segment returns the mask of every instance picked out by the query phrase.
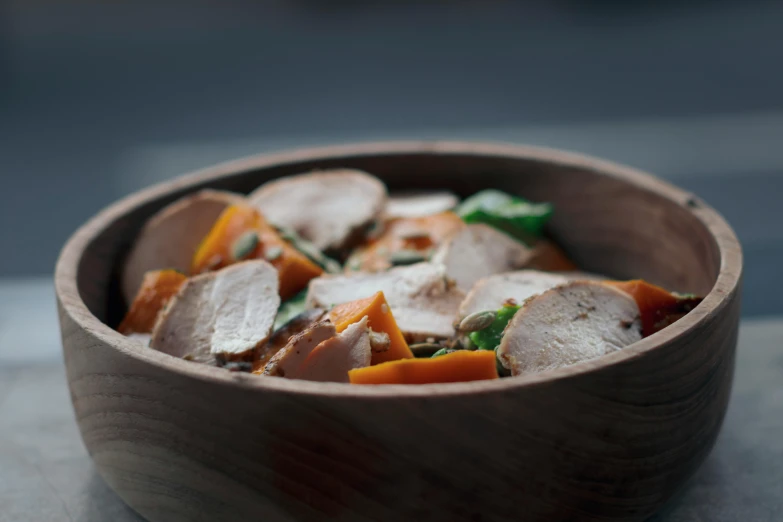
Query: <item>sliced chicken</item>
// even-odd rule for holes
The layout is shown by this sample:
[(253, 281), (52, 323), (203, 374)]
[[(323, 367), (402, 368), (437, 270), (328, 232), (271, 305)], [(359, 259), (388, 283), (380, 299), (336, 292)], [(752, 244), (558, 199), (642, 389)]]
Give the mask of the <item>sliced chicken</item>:
[(532, 270), (522, 270), (491, 275), (477, 281), (459, 307), (458, 320), (473, 313), (488, 310), (495, 310), (499, 308), (506, 302), (511, 300), (521, 305), (529, 298), (569, 281), (568, 277), (563, 275)]
[(444, 338), (454, 334), (453, 321), (458, 308), (465, 294), (448, 279), (443, 265), (427, 263), (420, 263), (412, 265), (393, 268), (385, 272), (371, 273), (356, 273), (341, 275), (325, 275), (311, 281), (308, 289), (307, 306), (328, 308), (334, 305), (365, 298), (382, 290), (399, 328), (409, 342), (421, 341), (429, 337)]
[(273, 356), (262, 370), (257, 372), (267, 376), (290, 377), (294, 376), (315, 347), (336, 335), (336, 330), (330, 322), (321, 322), (313, 325), (291, 338), (286, 345)]
[(152, 335), (150, 347), (168, 354), (200, 361), (209, 360), (213, 357), (219, 362), (231, 360), (247, 360), (253, 357), (253, 352), (267, 342), (280, 303), (277, 270), (264, 260), (253, 260), (234, 264), (219, 271), (206, 273), (189, 279), (160, 315)]
[(223, 210), (230, 205), (244, 200), (243, 196), (229, 192), (210, 190), (204, 190), (180, 199), (169, 205), (150, 218), (139, 234), (126, 260), (122, 275), (122, 291), (126, 302), (131, 303), (141, 284), (145, 273), (152, 270), (171, 268), (178, 270), (186, 274), (190, 273), (191, 262), (199, 244), (208, 233)]
[(322, 319), (326, 312), (323, 308), (314, 308), (303, 312), (295, 316), (290, 320), (274, 331), (265, 345), (256, 351), (253, 363), (253, 372), (263, 368), (272, 357), (288, 344), (289, 340)]
[(426, 192), (424, 193), (394, 194), (390, 196), (385, 209), (384, 214), (384, 219), (419, 217), (436, 214), (445, 211), (453, 209), (459, 202), (459, 198), (451, 192)]
[(620, 350), (642, 338), (640, 312), (635, 300), (624, 292), (599, 282), (575, 281), (558, 286), (528, 300), (512, 319), (506, 329), (497, 352), (501, 364), (515, 375), (546, 371), (573, 364)]
[(380, 215), (386, 204), (387, 192), (382, 182), (369, 174), (356, 170), (340, 169), (303, 174), (270, 181), (257, 189), (248, 196), (252, 204), (256, 206), (269, 221), (276, 225), (290, 228), (312, 243), (320, 250), (331, 253), (342, 252), (361, 241), (366, 230)]
[(322, 342), (315, 347), (294, 374), (286, 374), (286, 377), (323, 382), (349, 382), (348, 371), (357, 368), (363, 368), (371, 365), (371, 354), (370, 331), (367, 324), (369, 319), (366, 316), (359, 321), (349, 326), (338, 335)]
[(505, 234), (485, 224), (471, 224), (444, 242), (432, 258), (432, 263), (443, 263), (446, 267), (447, 275), (456, 282), (458, 287), (468, 292), (479, 279), (494, 274), (504, 272), (525, 266), (531, 256), (531, 252), (529, 248)]

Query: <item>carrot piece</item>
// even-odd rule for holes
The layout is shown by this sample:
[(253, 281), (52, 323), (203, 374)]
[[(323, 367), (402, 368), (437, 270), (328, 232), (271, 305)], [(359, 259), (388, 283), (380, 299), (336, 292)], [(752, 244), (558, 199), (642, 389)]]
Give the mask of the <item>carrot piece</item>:
[[(317, 265), (283, 239), (255, 208), (244, 205), (234, 205), (227, 208), (221, 215), (198, 249), (193, 260), (191, 270), (194, 274), (222, 268), (240, 260), (265, 258), (279, 271), (280, 295), (283, 300), (290, 298), (306, 287), (310, 280), (322, 274), (323, 270)], [(255, 233), (258, 241), (247, 243), (248, 249), (239, 260), (235, 258), (236, 250), (235, 243), (249, 233)]]
[(374, 366), (356, 369), (348, 371), (351, 384), (418, 384), (460, 382), (493, 379), (498, 379), (495, 352), (485, 350), (469, 351), (462, 350), (434, 358), (397, 360)]
[(386, 222), (384, 230), (380, 237), (371, 241), (351, 257), (349, 264), (352, 269), (367, 271), (374, 271), (383, 270), (391, 266), (390, 258), (395, 252), (406, 251), (419, 252), (423, 258), (427, 258), (431, 250), (436, 247), (455, 232), (467, 226), (454, 212), (445, 211), (434, 215), (411, 218), (396, 218)]
[(371, 363), (373, 365), (401, 359), (410, 359), (414, 357), (407, 344), (385, 299), (384, 293), (380, 291), (367, 298), (337, 305), (329, 311), (329, 318), (338, 333), (344, 331), (349, 325), (361, 320), (364, 316), (368, 316), (368, 325), (373, 331), (386, 333), (391, 340), (389, 350), (382, 352), (373, 352)]
[(623, 282), (609, 281), (605, 282), (631, 295), (637, 303), (641, 313), (642, 333), (644, 337), (651, 335), (676, 321), (703, 300), (697, 297), (685, 297), (675, 295), (662, 288), (642, 280), (632, 280)]
[(147, 272), (144, 276), (142, 283), (128, 311), (119, 326), (118, 331), (125, 335), (133, 333), (151, 333), (153, 329), (158, 314), (178, 291), (188, 278), (176, 270), (166, 269)]

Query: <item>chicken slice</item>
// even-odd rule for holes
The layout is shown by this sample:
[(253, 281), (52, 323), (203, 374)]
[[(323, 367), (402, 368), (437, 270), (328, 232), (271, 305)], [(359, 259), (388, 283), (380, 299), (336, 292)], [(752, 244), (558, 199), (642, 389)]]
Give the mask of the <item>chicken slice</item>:
[(497, 352), (498, 359), (513, 375), (517, 375), (551, 370), (601, 356), (624, 348), (642, 338), (640, 312), (635, 300), (624, 292), (599, 282), (585, 281), (575, 281), (558, 286), (528, 300), (512, 319), (506, 329)]
[(244, 197), (230, 192), (210, 190), (203, 190), (194, 194), (184, 197), (165, 207), (149, 219), (138, 235), (123, 267), (121, 283), (123, 295), (127, 303), (131, 303), (142, 282), (145, 273), (152, 270), (163, 269), (174, 269), (186, 274), (190, 272), (191, 262), (197, 248), (224, 209), (233, 204), (244, 201)]
[(443, 263), (446, 267), (447, 275), (456, 282), (458, 287), (465, 291), (469, 291), (478, 280), (487, 276), (523, 267), (531, 257), (531, 252), (529, 248), (494, 228), (484, 224), (472, 224), (457, 232), (444, 242), (432, 258), (432, 263)]
[(277, 329), (273, 331), (268, 341), (260, 349), (256, 351), (253, 363), (253, 371), (262, 370), (271, 358), (289, 343), (290, 339), (296, 335), (304, 331), (322, 319), (326, 312), (324, 309), (318, 308), (306, 310), (295, 316)]
[(255, 372), (268, 376), (288, 377), (292, 378), (316, 346), (336, 335), (336, 330), (330, 322), (321, 322), (313, 325), (291, 338), (286, 345), (272, 357), (263, 369)]
[(257, 207), (268, 220), (277, 226), (288, 227), (312, 243), (320, 250), (331, 254), (343, 252), (361, 242), (367, 228), (378, 219), (386, 204), (387, 192), (383, 183), (373, 176), (358, 170), (339, 169), (314, 172), (273, 180), (264, 184), (248, 196), (252, 204)]
[(495, 310), (501, 307), (507, 301), (512, 300), (518, 304), (522, 304), (526, 299), (569, 281), (569, 278), (563, 275), (532, 270), (521, 270), (517, 271), (495, 274), (481, 279), (475, 283), (459, 307), (458, 319), (461, 319), (473, 313), (488, 310)]
[(178, 357), (186, 356), (192, 360), (208, 361), (214, 358), (220, 363), (231, 360), (246, 360), (267, 341), (280, 303), (277, 270), (264, 260), (253, 260), (238, 263), (216, 272), (209, 272), (189, 279), (160, 315), (153, 332), (150, 346), (155, 349)]
[(418, 263), (412, 265), (393, 268), (385, 272), (324, 275), (311, 281), (308, 290), (306, 303), (310, 307), (328, 308), (334, 305), (365, 298), (382, 291), (399, 327), (409, 343), (424, 340), (429, 337), (444, 338), (454, 334), (453, 321), (458, 308), (465, 296), (464, 292), (457, 288), (446, 276), (446, 271), (443, 265), (428, 263)]
[(368, 325), (368, 317), (366, 316), (359, 321), (351, 325), (338, 335), (322, 342), (315, 347), (294, 374), (287, 374), (286, 377), (323, 382), (349, 382), (348, 371), (357, 368), (361, 368), (369, 366), (371, 362), (371, 354), (370, 331)]

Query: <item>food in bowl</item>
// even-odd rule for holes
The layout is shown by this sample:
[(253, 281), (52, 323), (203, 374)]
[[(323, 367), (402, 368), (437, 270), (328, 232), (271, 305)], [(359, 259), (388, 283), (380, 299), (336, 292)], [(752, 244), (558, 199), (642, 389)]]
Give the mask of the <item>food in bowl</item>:
[(702, 301), (698, 296), (676, 294), (641, 280), (619, 281), (582, 271), (546, 233), (546, 224), (556, 210), (550, 203), (535, 203), (495, 190), (483, 190), (463, 200), (448, 192), (389, 195), (383, 182), (363, 171), (341, 169), (300, 174), (267, 182), (247, 196), (207, 189), (174, 202), (147, 221), (125, 262), (121, 284), (129, 309), (117, 331), (144, 340), (151, 349), (199, 363), (276, 378), (360, 384), (420, 384), (495, 379), (552, 370), (620, 350), (676, 321)]

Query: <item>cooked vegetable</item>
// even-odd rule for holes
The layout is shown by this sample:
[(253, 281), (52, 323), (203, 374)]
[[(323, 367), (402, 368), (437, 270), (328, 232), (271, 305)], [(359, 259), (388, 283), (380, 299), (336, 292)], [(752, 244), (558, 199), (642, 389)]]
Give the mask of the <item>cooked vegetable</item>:
[(473, 332), (468, 335), (469, 339), (475, 344), (478, 349), (485, 350), (495, 350), (500, 344), (505, 329), (510, 321), (520, 308), (520, 306), (514, 305), (504, 305), (494, 314), (494, 318), (491, 324), (484, 328)]
[(413, 356), (398, 326), (382, 291), (376, 293), (370, 297), (337, 305), (329, 313), (329, 317), (338, 332), (342, 332), (350, 325), (359, 321), (364, 317), (368, 318), (370, 328), (376, 332), (382, 332), (388, 335), (389, 341), (389, 348), (385, 351), (374, 351), (372, 355), (372, 365), (404, 358), (412, 358)]
[(455, 233), (444, 242), (432, 258), (433, 263), (440, 263), (445, 264), (448, 276), (456, 282), (458, 287), (468, 292), (479, 279), (493, 274), (505, 272), (525, 266), (531, 258), (531, 250), (521, 243), (485, 224), (473, 224)]
[(253, 373), (279, 377), (295, 378), (304, 362), (314, 349), (322, 342), (332, 338), (337, 334), (333, 325), (328, 322), (320, 322), (312, 325), (290, 339), (287, 344), (274, 355), (267, 363), (262, 370), (256, 369)]
[(131, 303), (141, 285), (146, 273), (153, 270), (172, 269), (188, 274), (193, 256), (200, 242), (206, 235), (221, 213), (232, 204), (240, 203), (245, 199), (241, 195), (228, 192), (211, 190), (203, 190), (191, 195), (184, 197), (165, 207), (149, 219), (138, 235), (123, 267), (121, 287), (126, 302)]
[(384, 218), (388, 219), (399, 218), (412, 218), (426, 216), (435, 214), (450, 210), (457, 206), (459, 199), (456, 195), (448, 192), (431, 192), (429, 193), (400, 194), (390, 196), (384, 213)]
[(150, 346), (155, 349), (179, 357), (188, 356), (192, 360), (221, 363), (230, 360), (251, 360), (254, 351), (262, 346), (268, 339), (280, 303), (277, 272), (269, 263), (258, 259), (235, 264), (220, 271), (203, 274), (189, 279), (159, 317), (154, 329)]
[(418, 384), (460, 382), (491, 379), (497, 379), (496, 360), (494, 352), (482, 351), (466, 351), (462, 350), (433, 358), (424, 359), (420, 358), (399, 360), (350, 371), (349, 376), (351, 384)]
[(252, 204), (258, 208), (272, 224), (292, 229), (305, 239), (309, 240), (321, 251), (338, 254), (358, 244), (368, 226), (379, 218), (386, 204), (387, 194), (385, 186), (376, 178), (358, 170), (341, 169), (309, 173), (274, 180), (266, 183), (247, 196)]
[(459, 318), (463, 318), (470, 314), (486, 310), (495, 310), (508, 301), (521, 304), (527, 299), (568, 281), (568, 277), (558, 274), (554, 274), (532, 270), (521, 270), (518, 271), (492, 275), (476, 282), (459, 307)]
[(456, 212), (466, 223), (482, 223), (492, 226), (529, 245), (533, 243), (535, 239), (541, 236), (544, 226), (553, 214), (553, 206), (548, 203), (533, 203), (497, 190), (489, 189), (481, 191), (466, 199), (457, 207)]
[(545, 271), (560, 272), (569, 272), (578, 270), (577, 265), (569, 259), (565, 252), (553, 242), (546, 240), (538, 240), (532, 250), (531, 256), (526, 266), (527, 268)]
[(388, 305), (393, 311), (396, 322), (408, 342), (424, 341), (430, 338), (448, 338), (454, 333), (453, 322), (458, 307), (465, 295), (446, 278), (444, 266), (427, 263), (420, 263), (413, 265), (393, 268), (386, 272), (370, 273), (355, 273), (343, 275), (324, 275), (311, 281), (308, 289), (307, 306), (327, 308), (333, 305), (362, 299), (379, 291), (383, 292)]
[(222, 213), (198, 249), (193, 259), (192, 272), (197, 274), (206, 271), (219, 269), (245, 259), (267, 259), (279, 272), (281, 298), (286, 301), (305, 288), (310, 280), (324, 272), (322, 269), (284, 240), (256, 209), (246, 205), (233, 205)]
[(117, 329), (120, 333), (127, 335), (135, 333), (147, 334), (151, 333), (158, 315), (168, 302), (179, 290), (188, 278), (178, 271), (169, 269), (146, 272), (142, 283), (126, 315)]
[(323, 382), (349, 382), (348, 374), (350, 370), (368, 367), (372, 356), (367, 317), (366, 316), (358, 322), (351, 324), (343, 331), (336, 336), (321, 342), (313, 349), (294, 374), (287, 377)]
[(276, 330), (280, 328), (294, 318), (306, 310), (306, 301), (307, 290), (305, 289), (289, 299), (282, 303), (275, 319), (274, 328)]
[(634, 280), (623, 282), (614, 282), (608, 283), (631, 295), (636, 302), (641, 312), (642, 332), (645, 337), (653, 334), (676, 321), (700, 303), (703, 299), (693, 295), (681, 296), (675, 295), (658, 286), (653, 285), (642, 280)]
[(605, 283), (588, 281), (574, 281), (554, 288), (528, 300), (510, 321), (502, 337), (497, 353), (498, 360), (514, 375), (550, 370), (597, 357), (622, 349), (642, 338), (639, 307), (627, 293)]
[(465, 227), (465, 223), (453, 212), (442, 212), (437, 214), (414, 218), (398, 218), (387, 222), (380, 236), (372, 240), (365, 246), (360, 248), (352, 254), (346, 264), (347, 270), (352, 271), (378, 271), (385, 270), (396, 264), (409, 264), (413, 262), (429, 259), (435, 248), (451, 235)]

